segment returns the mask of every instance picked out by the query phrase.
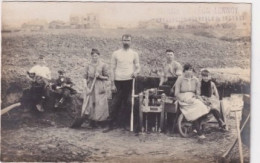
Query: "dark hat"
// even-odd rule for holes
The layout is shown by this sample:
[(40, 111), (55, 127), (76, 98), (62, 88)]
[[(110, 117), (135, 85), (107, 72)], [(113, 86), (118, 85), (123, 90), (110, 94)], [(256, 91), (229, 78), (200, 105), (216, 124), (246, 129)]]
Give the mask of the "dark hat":
[(166, 53), (169, 52), (175, 53), (174, 52), (174, 51), (170, 49), (168, 49), (167, 48)]
[(33, 72), (27, 71), (27, 74), (30, 75), (35, 75), (37, 73)]
[(59, 70), (58, 73), (60, 74), (64, 74), (66, 72), (63, 70)]
[(204, 70), (201, 70), (201, 75), (204, 76), (209, 76), (210, 72), (206, 69), (202, 69)]
[(195, 71), (195, 70), (191, 64), (190, 63), (186, 63), (183, 67), (183, 72), (187, 71), (185, 70), (191, 70), (189, 69), (193, 70), (194, 73)]
[(101, 54), (99, 53), (98, 49), (93, 48), (91, 52), (91, 55), (95, 53), (99, 55)]

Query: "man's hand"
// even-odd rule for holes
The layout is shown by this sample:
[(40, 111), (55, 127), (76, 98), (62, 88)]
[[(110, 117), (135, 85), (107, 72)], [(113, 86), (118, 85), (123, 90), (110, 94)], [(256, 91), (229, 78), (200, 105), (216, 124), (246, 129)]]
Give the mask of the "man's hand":
[(135, 72), (131, 75), (132, 78), (136, 78), (138, 74), (139, 73)]
[(174, 96), (175, 90), (174, 92), (174, 87), (170, 89), (170, 96)]
[(113, 81), (111, 84), (111, 89), (112, 93), (116, 93), (117, 91), (116, 87)]

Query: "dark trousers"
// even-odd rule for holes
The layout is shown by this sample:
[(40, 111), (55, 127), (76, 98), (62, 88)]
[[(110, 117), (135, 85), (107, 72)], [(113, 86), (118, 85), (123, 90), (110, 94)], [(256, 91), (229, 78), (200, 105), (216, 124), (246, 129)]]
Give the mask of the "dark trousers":
[(71, 90), (65, 87), (65, 88), (58, 89), (56, 90), (57, 94), (61, 97), (58, 98), (61, 98), (68, 99), (71, 93)]
[(195, 129), (196, 129), (199, 136), (202, 136), (200, 135), (204, 134), (204, 132), (201, 127), (201, 124), (202, 120), (206, 118), (206, 116), (203, 116), (194, 121)]
[(39, 85), (33, 84), (30, 89), (27, 89), (23, 91), (23, 95), (21, 99), (21, 102), (23, 106), (28, 105), (34, 105), (34, 106), (38, 104), (42, 104), (45, 99), (45, 98), (49, 97), (49, 89), (44, 85)]
[[(124, 81), (115, 81), (114, 80), (117, 91), (112, 100), (112, 104), (110, 112), (110, 125), (114, 125), (114, 124), (119, 118), (120, 115), (121, 116), (120, 119), (122, 119), (125, 121), (127, 118), (127, 112), (130, 111), (129, 106), (127, 105), (129, 97), (130, 97), (132, 89), (132, 84), (133, 80), (126, 80)], [(121, 115), (120, 114), (121, 111)]]
[[(199, 136), (205, 133), (203, 131), (201, 128), (201, 125), (200, 125), (203, 120), (204, 119), (208, 116), (206, 115), (203, 116), (194, 121), (195, 129), (196, 129)], [(211, 108), (210, 113), (212, 113), (214, 117), (215, 117), (221, 127), (221, 120), (222, 122), (221, 116), (218, 110), (212, 109)]]

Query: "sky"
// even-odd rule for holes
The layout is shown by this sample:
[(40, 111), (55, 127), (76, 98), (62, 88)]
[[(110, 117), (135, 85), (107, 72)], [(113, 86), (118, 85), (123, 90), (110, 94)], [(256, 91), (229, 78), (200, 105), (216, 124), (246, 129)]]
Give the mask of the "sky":
[(232, 4), (200, 3), (133, 3), (108, 3), (78, 2), (2, 2), (2, 24), (10, 26), (20, 26), (21, 24), (33, 19), (43, 19), (49, 21), (56, 20), (69, 21), (69, 17), (72, 15), (83, 15), (89, 13), (94, 13), (99, 15), (101, 26), (110, 27), (122, 26), (123, 27), (127, 26), (129, 27), (137, 25), (139, 21), (143, 21), (158, 18), (170, 19), (177, 16), (208, 15), (222, 15), (225, 8), (229, 8), (229, 14), (236, 12), (240, 13), (245, 12), (250, 13), (250, 4)]

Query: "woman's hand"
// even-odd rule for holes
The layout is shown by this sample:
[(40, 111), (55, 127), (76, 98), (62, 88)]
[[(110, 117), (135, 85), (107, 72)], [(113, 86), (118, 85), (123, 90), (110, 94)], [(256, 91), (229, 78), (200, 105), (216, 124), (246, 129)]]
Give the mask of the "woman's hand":
[(100, 75), (97, 71), (95, 74), (96, 79), (97, 77), (98, 79)]
[(91, 91), (87, 86), (85, 89), (85, 94), (88, 95), (92, 92)]

